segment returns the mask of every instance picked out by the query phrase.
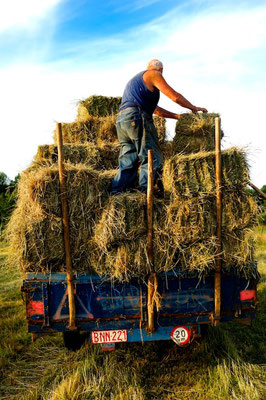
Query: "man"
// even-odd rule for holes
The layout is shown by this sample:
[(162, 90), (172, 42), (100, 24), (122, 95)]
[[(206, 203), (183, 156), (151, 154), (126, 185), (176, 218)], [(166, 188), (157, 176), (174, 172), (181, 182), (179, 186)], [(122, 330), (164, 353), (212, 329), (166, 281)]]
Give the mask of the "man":
[(154, 152), (154, 175), (156, 180), (158, 173), (158, 169), (163, 161), (163, 156), (159, 146), (157, 131), (153, 123), (152, 115), (155, 114), (161, 117), (177, 119), (181, 116), (157, 106), (161, 91), (174, 102), (185, 108), (189, 109), (195, 113), (199, 111), (207, 112), (206, 108), (197, 107), (193, 105), (180, 94), (170, 87), (162, 76), (163, 70), (163, 65), (158, 59), (152, 59), (147, 66), (147, 70), (140, 72), (128, 82), (124, 91), (117, 119), (117, 135), (121, 146), (119, 158), (119, 170), (112, 184), (112, 194), (123, 192), (133, 187), (137, 177), (138, 167), (140, 161), (139, 190), (146, 192), (147, 188), (148, 157), (146, 152), (151, 148)]

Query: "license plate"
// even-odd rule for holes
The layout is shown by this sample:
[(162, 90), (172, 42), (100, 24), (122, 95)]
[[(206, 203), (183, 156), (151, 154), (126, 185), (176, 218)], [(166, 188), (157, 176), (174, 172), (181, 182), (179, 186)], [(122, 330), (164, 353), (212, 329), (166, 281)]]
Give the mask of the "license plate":
[(127, 330), (107, 330), (105, 331), (92, 331), (91, 334), (92, 343), (94, 344), (113, 343), (123, 342), (127, 342)]

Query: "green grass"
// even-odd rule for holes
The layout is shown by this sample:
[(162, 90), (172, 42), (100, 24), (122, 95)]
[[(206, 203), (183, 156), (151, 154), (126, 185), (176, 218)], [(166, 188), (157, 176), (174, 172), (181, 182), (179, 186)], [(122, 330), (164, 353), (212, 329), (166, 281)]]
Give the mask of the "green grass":
[(87, 343), (77, 352), (70, 352), (64, 348), (61, 334), (42, 337), (32, 344), (26, 329), (25, 309), (20, 292), (21, 279), (17, 271), (7, 268), (5, 262), (7, 249), (4, 243), (0, 243), (0, 374), (0, 398), (11, 400), (83, 400), (87, 399), (116, 400), (136, 400), (161, 399), (165, 400), (188, 399), (218, 399), (261, 400), (265, 398), (265, 335), (264, 337), (266, 319), (265, 315), (266, 295), (266, 227), (256, 229), (258, 240), (257, 259), (262, 277), (258, 286), (259, 305), (256, 318), (252, 328), (231, 323), (208, 329), (207, 336), (199, 342), (194, 341), (191, 345), (185, 348), (180, 348), (171, 342), (140, 344), (121, 344), (114, 353), (102, 353), (98, 347)]

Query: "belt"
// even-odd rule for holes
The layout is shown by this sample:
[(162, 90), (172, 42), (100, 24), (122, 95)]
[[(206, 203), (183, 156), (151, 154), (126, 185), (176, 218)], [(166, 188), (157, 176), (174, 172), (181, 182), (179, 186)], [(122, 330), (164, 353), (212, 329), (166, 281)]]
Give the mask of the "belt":
[(130, 108), (136, 108), (140, 109), (140, 107), (138, 106), (129, 106), (131, 107), (127, 107), (118, 112), (118, 114), (119, 114)]

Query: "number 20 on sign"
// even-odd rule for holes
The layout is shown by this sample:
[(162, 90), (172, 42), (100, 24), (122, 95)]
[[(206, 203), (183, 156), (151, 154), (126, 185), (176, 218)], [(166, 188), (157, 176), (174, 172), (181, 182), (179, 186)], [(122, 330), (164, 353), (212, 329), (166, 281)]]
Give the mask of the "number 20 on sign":
[(177, 326), (171, 330), (171, 338), (174, 342), (180, 346), (182, 346), (186, 345), (189, 341), (191, 336), (191, 332), (190, 331), (187, 327), (183, 326)]

